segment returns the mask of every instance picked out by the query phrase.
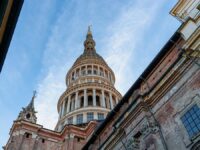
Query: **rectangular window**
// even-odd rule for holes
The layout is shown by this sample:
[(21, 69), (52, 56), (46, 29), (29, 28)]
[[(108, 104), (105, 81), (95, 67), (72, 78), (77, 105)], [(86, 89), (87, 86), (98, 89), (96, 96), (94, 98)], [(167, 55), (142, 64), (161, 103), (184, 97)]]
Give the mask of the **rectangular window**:
[(78, 114), (77, 117), (77, 124), (82, 124), (83, 122), (83, 114)]
[(4, 17), (4, 13), (5, 14), (8, 2), (8, 0), (0, 0), (0, 27), (1, 25)]
[(196, 104), (186, 112), (181, 118), (182, 121), (188, 133), (190, 138), (191, 138), (199, 134), (200, 132), (200, 109)]
[(69, 117), (71, 118), (68, 118), (68, 124), (73, 124), (73, 117)]
[(98, 120), (104, 120), (104, 114), (102, 113), (98, 113)]
[(88, 122), (92, 120), (93, 120), (94, 116), (92, 112), (88, 112), (90, 113), (87, 113), (87, 120)]

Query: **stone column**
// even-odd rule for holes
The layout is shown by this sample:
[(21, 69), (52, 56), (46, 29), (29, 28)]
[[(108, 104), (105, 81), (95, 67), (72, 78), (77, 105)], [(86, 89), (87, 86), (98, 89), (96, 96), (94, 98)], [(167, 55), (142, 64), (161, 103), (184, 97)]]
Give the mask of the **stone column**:
[(94, 112), (94, 120), (98, 120), (98, 113), (96, 112)]
[(94, 73), (94, 69), (92, 64), (92, 76)]
[(67, 84), (69, 85), (69, 77), (67, 80)]
[(98, 65), (97, 75), (100, 75), (100, 69)]
[(72, 112), (75, 108), (75, 99), (73, 99), (72, 102)]
[(60, 119), (61, 117), (62, 107), (60, 107), (59, 116)]
[(102, 97), (101, 95), (102, 101), (101, 99), (102, 103), (101, 101), (102, 107), (106, 107), (105, 100), (104, 90), (102, 90)]
[(113, 109), (113, 105), (112, 96), (111, 92), (109, 92), (109, 96), (110, 104), (111, 109)]
[(72, 77), (73, 77), (71, 72), (70, 79), (72, 82)]
[(83, 112), (83, 123), (86, 123), (87, 121), (87, 113)]
[(112, 84), (113, 82), (112, 73), (111, 75), (110, 73), (110, 78)]
[(96, 106), (96, 91), (97, 90), (93, 89), (93, 106)]
[(80, 77), (82, 72), (80, 71), (82, 71), (80, 66), (79, 71), (79, 75)]
[(79, 108), (78, 107), (78, 91), (76, 92), (75, 101), (75, 109)]
[(80, 108), (80, 97), (78, 97), (78, 101), (77, 108)]
[(112, 81), (111, 80), (110, 73), (109, 71), (108, 74), (108, 79), (111, 83)]
[(70, 105), (71, 99), (71, 95), (69, 95), (68, 98), (67, 110), (67, 114), (70, 110)]
[(87, 89), (84, 89), (84, 107), (88, 106), (88, 102), (87, 93)]
[(88, 73), (88, 69), (86, 64), (86, 76)]
[(65, 103), (65, 99), (62, 104), (62, 117), (64, 115)]
[(116, 102), (117, 105), (119, 101), (117, 96), (115, 96)]

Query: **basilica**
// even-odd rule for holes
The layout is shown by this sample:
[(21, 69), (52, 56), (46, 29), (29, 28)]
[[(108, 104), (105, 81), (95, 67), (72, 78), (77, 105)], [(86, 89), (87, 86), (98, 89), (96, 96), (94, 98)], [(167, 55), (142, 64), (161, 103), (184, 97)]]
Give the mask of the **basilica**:
[(77, 58), (72, 66), (67, 73), (65, 79), (67, 88), (59, 98), (57, 104), (57, 109), (59, 116), (58, 121), (54, 130), (50, 130), (37, 123), (36, 111), (34, 107), (35, 93), (27, 106), (22, 109), (12, 126), (10, 132), (10, 136), (3, 150), (97, 150), (195, 150), (200, 150), (200, 0), (179, 0), (169, 13), (181, 22), (181, 25), (147, 67), (126, 93), (122, 96), (115, 87), (115, 74), (95, 48), (95, 41), (89, 26), (84, 43), (84, 49), (82, 54)]

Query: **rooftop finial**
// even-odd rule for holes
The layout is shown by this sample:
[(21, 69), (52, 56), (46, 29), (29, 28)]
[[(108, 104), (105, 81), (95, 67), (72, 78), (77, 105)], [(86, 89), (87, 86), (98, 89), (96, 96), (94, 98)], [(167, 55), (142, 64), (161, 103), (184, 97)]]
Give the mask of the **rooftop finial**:
[(34, 89), (33, 94), (31, 101), (27, 107), (30, 108), (34, 109), (34, 100), (36, 97), (37, 91), (35, 90)]
[(86, 34), (92, 34), (91, 29), (92, 25), (89, 25), (88, 28), (88, 33)]
[(35, 116), (36, 112), (34, 106), (34, 100), (36, 96), (36, 91), (33, 91), (33, 95), (31, 100), (27, 107), (21, 109), (23, 110), (21, 111), (20, 112), (17, 120), (24, 119), (33, 123), (36, 123), (37, 119), (36, 114)]
[(37, 91), (35, 89), (33, 92), (33, 98), (35, 98), (37, 93)]
[(91, 30), (91, 26), (93, 25), (89, 25), (88, 27), (88, 31), (86, 36), (86, 40), (84, 41), (84, 45), (85, 49), (84, 52), (95, 52), (95, 40), (94, 42)]

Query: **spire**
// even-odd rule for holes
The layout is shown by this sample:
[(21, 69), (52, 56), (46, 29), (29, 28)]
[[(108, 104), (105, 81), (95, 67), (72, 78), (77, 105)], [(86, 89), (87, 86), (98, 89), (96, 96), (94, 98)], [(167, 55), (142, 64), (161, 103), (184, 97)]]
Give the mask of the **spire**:
[(95, 40), (94, 42), (91, 30), (91, 26), (92, 25), (88, 26), (88, 31), (86, 36), (86, 40), (84, 42), (84, 48), (85, 46), (84, 52), (95, 52)]
[(91, 28), (91, 24), (90, 26), (89, 24), (88, 29), (87, 35), (90, 35), (88, 34), (92, 35)]
[(21, 110), (17, 119), (18, 120), (24, 120), (34, 123), (36, 123), (37, 120), (36, 113), (34, 106), (34, 100), (36, 96), (36, 91), (34, 91), (33, 94), (32, 98), (30, 102), (27, 107), (23, 108), (22, 107), (22, 112)]
[(30, 110), (34, 110), (34, 100), (36, 97), (36, 93), (38, 92), (34, 91), (33, 90), (33, 95), (31, 101), (30, 102), (26, 108)]

